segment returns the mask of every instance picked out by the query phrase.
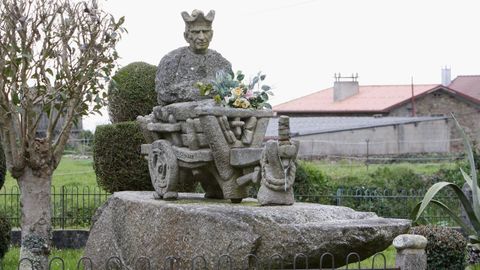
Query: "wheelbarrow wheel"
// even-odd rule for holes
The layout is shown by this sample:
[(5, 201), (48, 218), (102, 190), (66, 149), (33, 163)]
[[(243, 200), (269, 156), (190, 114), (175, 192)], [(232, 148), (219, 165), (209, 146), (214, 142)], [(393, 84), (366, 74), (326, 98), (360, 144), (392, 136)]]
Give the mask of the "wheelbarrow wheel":
[(178, 197), (177, 186), (179, 174), (179, 169), (177, 159), (172, 149), (172, 146), (170, 142), (166, 140), (157, 140), (152, 143), (151, 153), (150, 151), (149, 156), (148, 163), (152, 184), (158, 196), (166, 200), (176, 199)]

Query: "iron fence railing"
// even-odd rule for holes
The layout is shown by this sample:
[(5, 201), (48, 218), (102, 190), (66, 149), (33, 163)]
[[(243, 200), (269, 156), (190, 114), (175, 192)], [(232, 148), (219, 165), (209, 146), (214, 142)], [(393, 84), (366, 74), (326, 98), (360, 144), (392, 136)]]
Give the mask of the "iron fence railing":
[[(86, 227), (90, 226), (91, 218), (94, 214), (97, 208), (103, 204), (111, 194), (98, 187), (86, 186), (62, 186), (60, 187), (52, 186), (51, 191), (52, 221), (53, 228), (73, 228)], [(18, 186), (11, 186), (13, 187), (0, 189), (0, 211), (3, 212), (13, 227), (19, 227), (21, 214), (20, 211), (20, 192)]]
[[(279, 254), (275, 254), (267, 258), (260, 258), (253, 254), (247, 255), (240, 259), (236, 259), (228, 254), (221, 255), (217, 258), (208, 258), (202, 255), (198, 255), (188, 259), (176, 256), (169, 256), (163, 259), (156, 258), (154, 259), (142, 256), (125, 261), (120, 256), (114, 256), (95, 261), (91, 258), (87, 257), (83, 257), (76, 261), (76, 268), (68, 267), (67, 258), (54, 257), (49, 260), (48, 270), (57, 270), (74, 269), (81, 270), (104, 269), (108, 270), (131, 269), (153, 270), (154, 269), (172, 270), (177, 269), (189, 269), (193, 270), (214, 269), (230, 270), (237, 269), (302, 269), (309, 270), (320, 269), (381, 270), (401, 270), (400, 267), (389, 266), (392, 262), (387, 262), (386, 256), (382, 253), (377, 253), (370, 258), (371, 262), (361, 263), (360, 255), (354, 252), (350, 253), (344, 258), (340, 260), (335, 258), (332, 254), (327, 252), (318, 257), (314, 261), (305, 254), (297, 254), (292, 258), (288, 259)], [(20, 269), (20, 265), (25, 269), (35, 269), (33, 261), (27, 258), (25, 258), (19, 261), (15, 269)], [(0, 270), (5, 269), (1, 265)]]
[[(337, 189), (330, 193), (310, 195), (297, 194), (295, 197), (297, 202), (308, 202), (350, 207), (356, 210), (374, 212), (383, 217), (408, 219), (415, 205), (422, 200), (425, 190), (403, 190), (399, 191), (361, 188), (351, 188), (349, 189)], [(111, 194), (98, 187), (88, 186), (64, 186), (58, 187), (52, 186), (51, 194), (52, 214), (52, 223), (55, 228), (82, 228), (90, 226), (92, 217), (98, 207), (102, 205)], [(3, 212), (14, 227), (19, 227), (20, 217), (20, 192), (17, 186), (0, 189), (0, 212)], [(426, 223), (447, 226), (455, 225), (452, 218), (440, 209), (431, 205), (423, 215), (423, 221)], [(461, 210), (460, 205), (453, 194), (447, 192), (443, 192), (436, 197), (446, 204), (456, 213), (460, 216)]]
[[(349, 207), (359, 211), (365, 211), (374, 212), (381, 217), (393, 218), (410, 219), (414, 208), (423, 198), (426, 192), (424, 189), (418, 190), (400, 190), (357, 188), (339, 188), (333, 193), (314, 195), (296, 195), (296, 201), (310, 202)], [(443, 210), (432, 204), (427, 209), (422, 216), (421, 222), (424, 223), (446, 226), (452, 226), (457, 225), (451, 217)], [(450, 207), (451, 210), (459, 216), (461, 213), (461, 206), (456, 196), (452, 192), (446, 191), (442, 191), (436, 197), (436, 199), (443, 202)]]

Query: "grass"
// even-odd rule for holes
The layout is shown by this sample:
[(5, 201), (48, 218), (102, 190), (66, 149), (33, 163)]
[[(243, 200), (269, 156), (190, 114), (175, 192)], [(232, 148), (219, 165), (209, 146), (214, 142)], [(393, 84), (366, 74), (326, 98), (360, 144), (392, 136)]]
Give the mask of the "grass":
[(364, 163), (357, 161), (345, 160), (341, 160), (334, 163), (331, 161), (314, 161), (314, 164), (319, 168), (326, 174), (330, 176), (334, 179), (351, 176), (354, 175), (360, 178), (364, 178), (377, 169), (382, 167), (397, 168), (408, 168), (412, 169), (416, 173), (427, 175), (432, 175), (439, 171), (442, 168), (455, 168), (455, 162), (418, 163), (408, 163), (404, 162), (400, 163), (382, 164), (369, 164), (367, 167)]
[[(53, 249), (49, 259), (52, 261), (52, 269), (72, 270), (77, 269), (78, 261), (82, 258), (84, 250), (82, 249), (69, 249), (63, 250)], [(17, 247), (12, 247), (7, 253), (2, 261), (3, 269), (17, 269), (20, 249)], [(390, 246), (389, 248), (382, 252), (386, 258), (386, 267), (394, 267), (395, 263), (395, 258), (396, 252), (393, 246)], [(361, 262), (361, 269), (370, 269), (372, 266), (372, 257)], [(375, 268), (383, 268), (384, 264), (382, 256), (377, 256), (375, 260)], [(353, 263), (349, 265), (349, 269), (354, 269), (358, 268), (358, 263)], [(53, 259), (57, 257), (62, 258), (65, 264), (65, 268), (62, 268), (61, 261), (60, 259)], [(339, 269), (346, 269), (346, 267), (342, 267), (344, 268)]]
[[(95, 211), (108, 197), (108, 193), (98, 187), (95, 174), (93, 170), (93, 163), (92, 159), (75, 159), (69, 156), (64, 156), (53, 175), (52, 182), (52, 196), (53, 194), (52, 205), (53, 225), (57, 228), (71, 228), (88, 227), (90, 223), (90, 219)], [(19, 191), (16, 181), (8, 174), (6, 180), (4, 187), (0, 190), (0, 210), (8, 216), (13, 227), (18, 227), (20, 219)]]
[[(348, 269), (370, 269), (374, 268), (383, 269), (385, 264), (386, 268), (391, 268), (395, 267), (395, 263), (396, 251), (394, 247), (393, 246), (389, 246), (389, 247), (380, 253), (385, 256), (385, 260), (384, 261), (383, 256), (379, 255), (375, 256), (375, 255), (360, 262), (360, 268), (358, 262), (356, 263), (352, 263), (348, 265)], [(353, 261), (355, 258), (353, 255), (349, 261)], [(346, 266), (341, 268), (339, 269), (347, 269)], [(372, 266), (372, 262), (373, 264), (374, 262), (373, 267)]]
[[(69, 156), (64, 156), (61, 161), (58, 167), (54, 172), (52, 180), (52, 184), (57, 187), (66, 186), (84, 186), (95, 187), (97, 186), (96, 177), (93, 168), (93, 159), (76, 159)], [(8, 172), (5, 183), (3, 188), (8, 190), (17, 187), (16, 180), (12, 178)]]
[[(49, 259), (52, 261), (52, 270), (58, 269), (67, 270), (73, 270), (77, 269), (77, 264), (83, 255), (83, 249), (69, 249), (63, 250), (53, 249)], [(12, 247), (7, 253), (2, 261), (2, 265), (5, 270), (17, 269), (18, 266), (20, 249), (19, 247)], [(57, 257), (61, 258), (65, 264), (63, 268), (60, 259), (53, 259)]]

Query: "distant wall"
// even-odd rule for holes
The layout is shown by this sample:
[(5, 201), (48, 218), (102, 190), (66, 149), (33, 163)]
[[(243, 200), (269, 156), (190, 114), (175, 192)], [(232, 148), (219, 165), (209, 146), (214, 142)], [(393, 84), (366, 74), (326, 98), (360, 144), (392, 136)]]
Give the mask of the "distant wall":
[[(454, 112), (460, 124), (472, 141), (480, 142), (480, 106), (460, 97), (451, 94), (445, 91), (438, 90), (415, 100), (416, 116), (424, 116), (441, 115), (450, 116), (450, 112)], [(412, 105), (409, 103), (392, 110), (388, 116), (407, 116), (411, 115), (411, 111)], [(450, 121), (451, 139), (457, 139), (461, 138), (460, 134), (455, 126), (453, 121)], [(462, 151), (463, 147), (463, 144), (461, 140), (456, 140), (451, 145), (451, 151)]]
[(408, 124), (401, 124), (372, 128), (356, 129), (295, 137), (292, 139), (300, 141), (299, 158), (308, 158), (326, 156), (361, 156), (372, 155), (392, 155), (412, 153), (448, 153), (450, 150), (450, 128), (446, 120), (434, 120)]

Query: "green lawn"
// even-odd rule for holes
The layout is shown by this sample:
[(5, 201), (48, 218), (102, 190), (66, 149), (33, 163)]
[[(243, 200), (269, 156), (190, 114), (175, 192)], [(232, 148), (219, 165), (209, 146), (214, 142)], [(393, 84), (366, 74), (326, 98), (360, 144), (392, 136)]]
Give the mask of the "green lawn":
[[(69, 156), (64, 156), (61, 161), (58, 167), (54, 172), (52, 182), (55, 187), (68, 186), (84, 186), (95, 187), (97, 186), (96, 177), (93, 168), (93, 159), (75, 159)], [(8, 173), (6, 179), (4, 186), (7, 190), (18, 185), (16, 182)]]
[[(52, 265), (52, 269), (72, 270), (77, 269), (77, 265), (78, 261), (82, 258), (83, 253), (83, 249), (74, 249), (60, 250), (54, 249), (50, 256), (50, 260), (53, 260)], [(18, 247), (12, 247), (8, 252), (2, 262), (3, 266), (2, 270), (3, 269), (17, 269), (19, 256), (19, 251), (20, 251)], [(383, 252), (386, 258), (386, 267), (394, 267), (395, 263), (396, 250), (391, 246)], [(370, 269), (372, 266), (372, 257), (361, 262), (361, 269)], [(376, 256), (374, 268), (383, 268), (384, 264), (382, 256)], [(349, 265), (349, 269), (354, 269), (358, 268), (358, 263), (354, 263)], [(61, 261), (58, 259), (52, 259), (56, 257), (59, 257), (63, 259), (66, 267), (62, 268)], [(339, 269), (346, 269), (346, 267), (342, 267), (344, 268)]]
[[(59, 166), (53, 175), (52, 198), (52, 206), (53, 224), (55, 228), (81, 228), (89, 226), (91, 217), (96, 210), (108, 197), (108, 193), (98, 187), (92, 165), (93, 163), (92, 159), (75, 159), (68, 156), (64, 156)], [(0, 191), (0, 210), (8, 216), (9, 220), (13, 227), (19, 227), (20, 215), (19, 191), (15, 180), (8, 174), (4, 187)]]
[(314, 161), (313, 163), (319, 167), (324, 173), (334, 178), (339, 178), (351, 176), (353, 175), (361, 178), (366, 177), (371, 173), (377, 169), (383, 167), (396, 168), (411, 168), (414, 172), (425, 175), (432, 175), (442, 168), (455, 168), (455, 162), (446, 162), (424, 163), (408, 163), (404, 162), (400, 163), (382, 164), (370, 164), (367, 166), (363, 162), (347, 160), (341, 160), (336, 162), (328, 161)]
[[(61, 250), (53, 249), (49, 259), (52, 260), (52, 265), (51, 269), (73, 270), (77, 269), (77, 266), (78, 261), (80, 260), (83, 254), (83, 249), (73, 249)], [(19, 256), (20, 248), (16, 247), (12, 247), (7, 253), (2, 261), (2, 269), (9, 270), (17, 269), (18, 265)], [(61, 257), (65, 265), (62, 268), (62, 262), (58, 259), (53, 259), (56, 257)], [(81, 267), (78, 269), (82, 269)]]
[[(372, 262), (373, 264), (373, 268), (377, 268), (381, 269), (385, 266), (391, 268), (395, 267), (395, 260), (396, 252), (395, 247), (391, 246), (382, 252), (381, 252), (385, 257), (385, 261), (383, 256), (379, 254), (380, 255), (373, 256), (365, 260), (360, 263), (361, 269), (372, 269)], [(358, 269), (358, 262), (356, 263), (352, 263), (348, 265), (349, 270), (350, 269)], [(354, 260), (356, 258), (352, 255), (350, 261)], [(339, 269), (346, 269), (346, 267), (343, 267)]]

